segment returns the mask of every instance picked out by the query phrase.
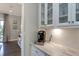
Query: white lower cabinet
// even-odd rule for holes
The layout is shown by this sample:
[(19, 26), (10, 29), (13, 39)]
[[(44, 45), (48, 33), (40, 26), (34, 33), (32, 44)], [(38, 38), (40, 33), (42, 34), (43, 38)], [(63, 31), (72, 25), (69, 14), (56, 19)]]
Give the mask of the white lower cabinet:
[(32, 47), (32, 51), (31, 56), (47, 56), (49, 55), (39, 49), (33, 46)]

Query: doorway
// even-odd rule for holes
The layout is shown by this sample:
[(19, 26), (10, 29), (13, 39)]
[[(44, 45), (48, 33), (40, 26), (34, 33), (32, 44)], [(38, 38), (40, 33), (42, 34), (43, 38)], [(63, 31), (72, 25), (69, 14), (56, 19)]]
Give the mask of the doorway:
[(3, 35), (4, 25), (4, 21), (0, 21), (0, 42), (3, 42)]

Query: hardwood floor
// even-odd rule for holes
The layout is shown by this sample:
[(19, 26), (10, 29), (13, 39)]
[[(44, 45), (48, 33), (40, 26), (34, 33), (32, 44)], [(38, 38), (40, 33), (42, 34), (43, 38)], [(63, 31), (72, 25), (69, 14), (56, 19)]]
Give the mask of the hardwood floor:
[(3, 43), (2, 48), (3, 46), (3, 50), (2, 51), (4, 52), (0, 52), (4, 55), (2, 56), (20, 56), (21, 54), (21, 50), (19, 46), (18, 46), (16, 41), (11, 42)]

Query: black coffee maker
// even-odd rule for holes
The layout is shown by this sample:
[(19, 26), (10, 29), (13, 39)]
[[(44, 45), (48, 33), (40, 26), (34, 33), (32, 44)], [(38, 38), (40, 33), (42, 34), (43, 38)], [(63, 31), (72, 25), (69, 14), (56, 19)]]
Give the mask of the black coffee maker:
[(42, 43), (46, 42), (45, 41), (46, 33), (44, 30), (40, 30), (39, 32), (38, 30), (37, 36), (38, 38), (37, 42)]

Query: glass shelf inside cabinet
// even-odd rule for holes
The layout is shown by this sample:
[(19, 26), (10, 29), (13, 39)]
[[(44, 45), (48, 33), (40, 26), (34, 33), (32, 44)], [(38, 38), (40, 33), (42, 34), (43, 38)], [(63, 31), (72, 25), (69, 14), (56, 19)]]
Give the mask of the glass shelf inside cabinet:
[(79, 21), (79, 3), (76, 3), (76, 21)]
[(45, 23), (45, 4), (43, 3), (41, 3), (41, 25), (44, 25)]
[(53, 15), (53, 4), (52, 3), (48, 3), (47, 8), (47, 24), (53, 24), (53, 19), (52, 21)]
[(59, 23), (64, 23), (68, 22), (68, 4), (66, 3), (62, 3), (60, 4), (59, 5)]

